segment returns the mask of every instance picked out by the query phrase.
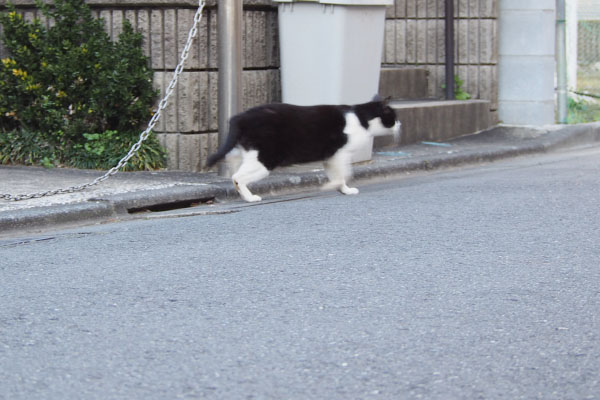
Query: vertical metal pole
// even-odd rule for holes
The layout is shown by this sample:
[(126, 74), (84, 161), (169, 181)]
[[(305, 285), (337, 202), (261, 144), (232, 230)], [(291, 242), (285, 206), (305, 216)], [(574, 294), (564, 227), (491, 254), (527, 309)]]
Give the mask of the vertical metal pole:
[(565, 0), (556, 0), (556, 10), (557, 14), (556, 19), (556, 33), (557, 79), (557, 95), (558, 123), (563, 124), (567, 122), (568, 112), (567, 76), (566, 43), (566, 26), (565, 22), (566, 18), (565, 5)]
[[(218, 118), (219, 130), (218, 137), (220, 146), (224, 144), (229, 130), (229, 119), (241, 111), (242, 67), (241, 45), (242, 41), (242, 0), (218, 0)], [(219, 176), (225, 176), (228, 170), (224, 163), (219, 163)]]
[(446, 99), (451, 100), (455, 99), (454, 90), (454, 0), (445, 0), (445, 85)]

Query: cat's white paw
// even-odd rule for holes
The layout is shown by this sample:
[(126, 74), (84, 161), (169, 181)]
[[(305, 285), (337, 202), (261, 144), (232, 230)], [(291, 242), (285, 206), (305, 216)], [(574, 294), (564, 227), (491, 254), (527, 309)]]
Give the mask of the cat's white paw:
[(263, 199), (260, 196), (256, 195), (253, 195), (249, 196), (243, 196), (244, 200), (248, 202), (259, 202)]
[(354, 195), (359, 194), (359, 189), (355, 188), (351, 188), (346, 186), (340, 188), (340, 192), (346, 195)]

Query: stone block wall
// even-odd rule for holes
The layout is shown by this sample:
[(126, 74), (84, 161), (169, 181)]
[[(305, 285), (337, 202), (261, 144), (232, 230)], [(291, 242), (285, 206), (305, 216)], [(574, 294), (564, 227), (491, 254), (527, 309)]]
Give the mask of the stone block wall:
[[(445, 0), (395, 0), (395, 4), (387, 8), (383, 63), (386, 67), (423, 67), (429, 72), (429, 97), (444, 98), (444, 91), (441, 87), (445, 80)], [(476, 99), (490, 100), (492, 109), (496, 111), (498, 102), (497, 69), (498, 57), (497, 32), (498, 0), (454, 0), (455, 23), (454, 28), (455, 38), (455, 73), (464, 81), (463, 88)]]
[[(161, 142), (168, 150), (168, 168), (191, 171), (201, 171), (207, 156), (216, 150), (218, 143), (217, 135), (218, 125), (217, 16), (216, 1), (207, 3), (199, 31), (172, 100), (167, 108), (163, 118), (155, 128)], [(149, 5), (137, 9), (101, 8), (97, 11), (113, 30), (120, 25), (122, 18), (131, 18), (135, 28), (143, 34), (146, 53), (150, 56), (155, 75), (155, 86), (164, 92), (170, 81), (189, 32), (197, 6), (195, 1), (178, 5), (171, 3), (167, 6)], [(280, 100), (279, 65), (279, 51), (277, 35), (277, 11), (268, 1), (245, 3), (243, 15), (242, 46), (243, 74), (242, 103), (244, 109), (260, 104)]]

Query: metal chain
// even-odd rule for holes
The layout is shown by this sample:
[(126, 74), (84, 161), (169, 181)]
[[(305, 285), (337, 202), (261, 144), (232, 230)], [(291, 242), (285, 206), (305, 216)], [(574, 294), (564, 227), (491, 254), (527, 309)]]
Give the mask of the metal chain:
[(116, 165), (101, 176), (88, 183), (70, 187), (28, 194), (15, 195), (7, 194), (0, 194), (0, 198), (9, 201), (18, 201), (30, 199), (77, 192), (99, 184), (117, 173), (139, 150), (142, 144), (148, 137), (151, 131), (159, 120), (168, 103), (168, 99), (173, 93), (180, 75), (183, 71), (184, 64), (189, 55), (189, 52), (194, 38), (197, 34), (198, 30), (198, 26), (202, 18), (203, 10), (205, 6), (205, 0), (199, 0), (199, 6), (194, 18), (193, 25), (189, 32), (187, 41), (181, 54), (179, 62), (175, 69), (174, 74), (166, 90), (164, 97), (159, 103), (157, 110), (150, 120), (145, 130), (140, 134), (138, 142), (133, 145), (127, 154)]

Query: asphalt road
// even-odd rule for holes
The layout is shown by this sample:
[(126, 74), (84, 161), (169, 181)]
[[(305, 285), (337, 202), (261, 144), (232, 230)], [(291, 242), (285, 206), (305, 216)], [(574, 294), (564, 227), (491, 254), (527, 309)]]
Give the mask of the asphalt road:
[(268, 199), (263, 205), (221, 204), (171, 213), (139, 215), (137, 220), (0, 240), (0, 399), (440, 399), (600, 399), (600, 212), (600, 147), (594, 147), (549, 155), (521, 158), (475, 167), (410, 176), (392, 182), (362, 186), (358, 197), (316, 192)]

